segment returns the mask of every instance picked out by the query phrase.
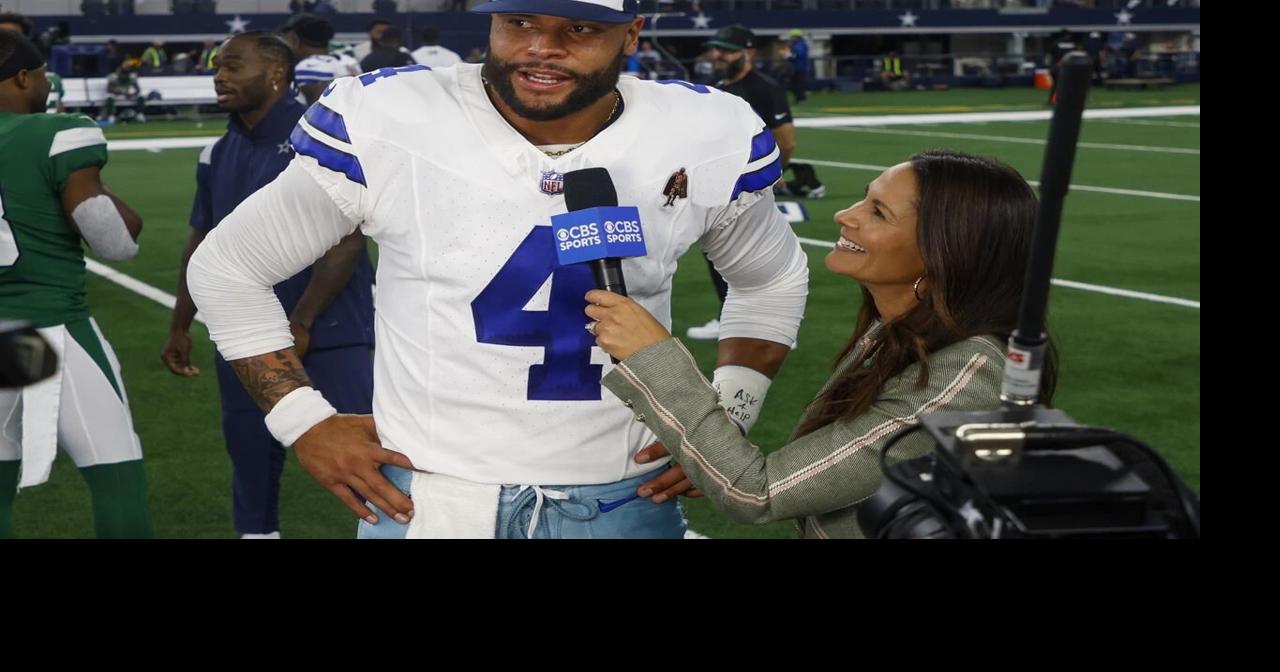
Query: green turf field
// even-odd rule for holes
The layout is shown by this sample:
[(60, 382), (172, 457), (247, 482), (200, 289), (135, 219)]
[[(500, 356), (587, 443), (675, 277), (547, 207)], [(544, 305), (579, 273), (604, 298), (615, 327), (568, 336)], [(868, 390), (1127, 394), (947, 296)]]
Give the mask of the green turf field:
[[(1064, 219), (1054, 278), (1197, 301), (1200, 297), (1200, 118), (1192, 116), (1085, 122)], [(1159, 449), (1198, 492), (1200, 468), (1200, 309), (1054, 286), (1050, 320), (1062, 354), (1062, 370), (1057, 405), (1082, 422), (1113, 426), (1143, 438)], [(88, 285), (94, 313), (119, 356), (146, 458), (152, 512), (160, 537), (231, 538), (230, 465), (222, 446), (211, 346), (202, 327), (195, 325), (196, 361), (204, 373), (192, 381), (171, 376), (158, 359), (170, 316), (167, 308), (93, 275)], [(1048, 122), (993, 122), (984, 124), (908, 125), (867, 129), (800, 129), (797, 159), (815, 161), (829, 192), (825, 199), (805, 201), (812, 220), (794, 227), (801, 238), (835, 241), (832, 214), (858, 198), (878, 167), (892, 165), (921, 149), (944, 146), (998, 157), (1033, 179), (1038, 177)], [(107, 183), (146, 218), (139, 257), (114, 268), (172, 294), (192, 196), (197, 150), (113, 152), (106, 174)], [(806, 404), (829, 373), (832, 358), (850, 334), (859, 303), (857, 286), (824, 268), (825, 245), (806, 245), (811, 267), (810, 297), (797, 348), (774, 384), (753, 438), (768, 449), (780, 446)], [(1004, 111), (1043, 108), (1043, 91), (1018, 89), (816, 95), (797, 110), (797, 115)], [(14, 528), (23, 537), (89, 537), (93, 533), (87, 488), (65, 456), (60, 456), (49, 483), (19, 493)], [(348, 511), (309, 478), (292, 457), (286, 468), (281, 505), (283, 536), (351, 538), (355, 525)], [(702, 257), (693, 249), (679, 268), (675, 285), (674, 330), (677, 335), (713, 316), (718, 308)], [(700, 500), (684, 500), (692, 528), (711, 537), (793, 537), (791, 523), (754, 527), (729, 523)], [(1199, 85), (1184, 85), (1159, 91), (1093, 92), (1091, 108), (1199, 104)], [(220, 134), (225, 121), (207, 116), (203, 119), (116, 126), (107, 132), (112, 139)], [(715, 361), (714, 343), (689, 342), (707, 372)], [(1105, 193), (1091, 188), (1151, 192), (1144, 195)]]

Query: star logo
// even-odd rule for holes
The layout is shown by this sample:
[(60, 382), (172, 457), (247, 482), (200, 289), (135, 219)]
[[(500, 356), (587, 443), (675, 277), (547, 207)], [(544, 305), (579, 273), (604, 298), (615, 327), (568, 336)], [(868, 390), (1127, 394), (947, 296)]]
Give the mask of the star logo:
[(897, 17), (901, 23), (901, 27), (916, 27), (916, 21), (920, 18), (909, 10), (906, 13)]
[(246, 32), (247, 26), (252, 21), (242, 19), (237, 13), (232, 20), (223, 21), (227, 24), (229, 33), (234, 34)]

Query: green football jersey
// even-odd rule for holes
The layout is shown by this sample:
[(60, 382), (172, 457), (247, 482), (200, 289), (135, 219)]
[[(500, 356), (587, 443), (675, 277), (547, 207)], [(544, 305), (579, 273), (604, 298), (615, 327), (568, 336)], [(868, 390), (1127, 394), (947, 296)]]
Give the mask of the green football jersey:
[(31, 320), (36, 326), (50, 326), (90, 316), (85, 297), (85, 266), (81, 238), (64, 213), (60, 196), (71, 173), (83, 168), (107, 164), (107, 144), (101, 129), (88, 116), (64, 114), (19, 114), (0, 112), (0, 318)]

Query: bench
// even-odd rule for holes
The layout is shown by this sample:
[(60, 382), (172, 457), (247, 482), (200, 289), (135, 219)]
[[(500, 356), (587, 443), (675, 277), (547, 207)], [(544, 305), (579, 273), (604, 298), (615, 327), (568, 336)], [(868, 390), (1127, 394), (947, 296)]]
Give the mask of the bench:
[[(139, 89), (148, 106), (174, 106), (216, 104), (212, 75), (196, 75), (192, 76), (142, 76), (138, 78)], [(64, 93), (63, 102), (68, 109), (100, 106), (107, 96), (105, 77), (89, 78), (63, 78)], [(132, 106), (134, 101), (126, 99), (117, 101), (117, 106)], [(155, 100), (148, 98), (153, 91), (159, 94), (159, 99)]]

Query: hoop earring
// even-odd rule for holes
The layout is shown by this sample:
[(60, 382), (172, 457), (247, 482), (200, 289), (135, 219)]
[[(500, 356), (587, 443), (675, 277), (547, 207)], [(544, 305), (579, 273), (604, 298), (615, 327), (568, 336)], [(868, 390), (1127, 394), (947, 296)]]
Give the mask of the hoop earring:
[(920, 296), (918, 292), (918, 288), (921, 282), (925, 278), (922, 276), (913, 283), (913, 293), (915, 297), (918, 301), (923, 301), (923, 297)]

